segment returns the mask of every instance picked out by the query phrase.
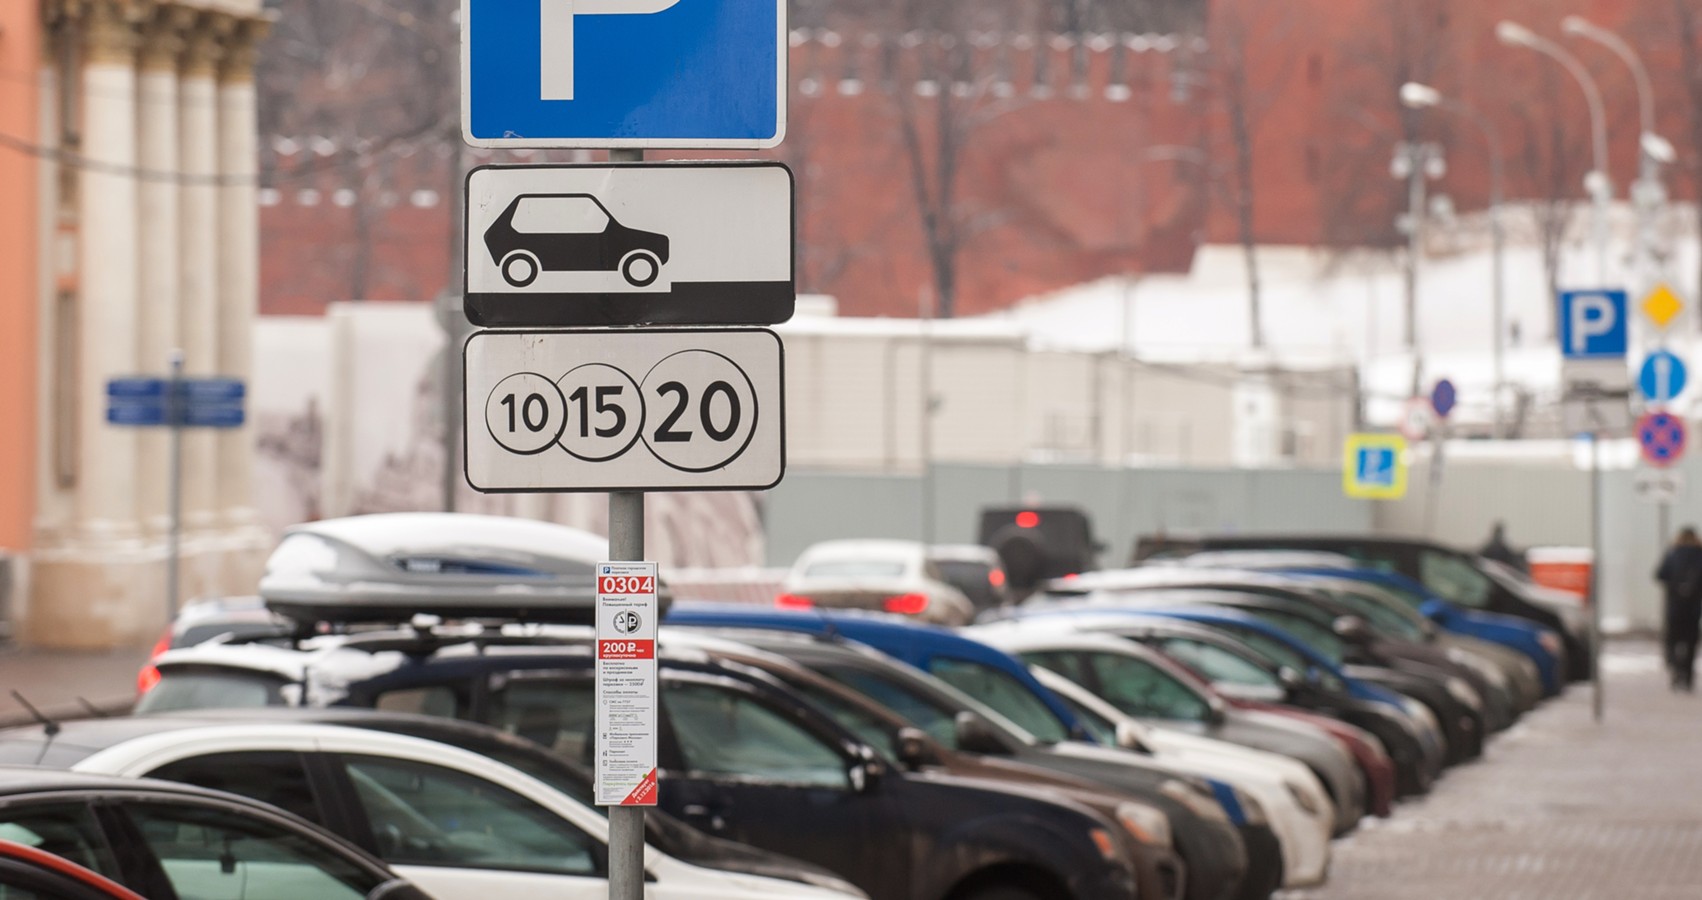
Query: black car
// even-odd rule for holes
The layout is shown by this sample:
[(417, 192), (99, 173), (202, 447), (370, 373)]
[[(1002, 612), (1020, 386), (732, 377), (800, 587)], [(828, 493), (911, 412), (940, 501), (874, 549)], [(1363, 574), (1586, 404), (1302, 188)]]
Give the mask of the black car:
[(1575, 681), (1589, 679), (1593, 667), (1586, 615), (1579, 608), (1538, 603), (1517, 576), (1496, 569), (1496, 565), (1473, 554), (1423, 539), (1364, 536), (1281, 535), (1244, 535), (1239, 534), (1181, 538), (1142, 536), (1132, 554), (1132, 561), (1204, 550), (1271, 549), (1315, 550), (1340, 554), (1371, 568), (1397, 572), (1419, 581), (1440, 598), (1464, 608), (1507, 614), (1534, 622), (1557, 632), (1565, 642), (1569, 678)]
[(1226, 820), (1211, 790), (1134, 753), (1065, 739), (1061, 725), (1052, 742), (1021, 731), (945, 683), (865, 646), (802, 634), (738, 628), (716, 633), (796, 662), (893, 710), (948, 748), (962, 753), (1008, 760), (1077, 777), (1135, 794), (1166, 812), (1172, 820), (1177, 849), (1189, 871), (1186, 895), (1189, 899), (1265, 897), (1282, 882), (1280, 846), (1267, 823), (1250, 823), (1238, 829)]
[(655, 282), (669, 258), (669, 239), (662, 234), (627, 227), (614, 218), (597, 198), (589, 194), (527, 194), (517, 197), (487, 230), (483, 239), (505, 282), (516, 288), (528, 287), (545, 271), (618, 272), (629, 285), (642, 288)]
[(390, 871), (378, 859), (286, 812), (247, 798), (163, 781), (82, 775), (42, 768), (0, 766), (0, 838), (42, 850), (86, 868), (149, 898), (250, 897), (311, 897), (315, 900), (429, 900), (425, 894)]
[[(1134, 839), (1121, 826), (1081, 806), (1005, 785), (893, 770), (870, 747), (764, 673), (664, 651), (660, 658), (662, 710), (658, 736), (662, 809), (707, 833), (820, 865), (880, 900), (1022, 900), (1134, 898)], [(273, 654), (297, 658), (308, 684), (294, 684), (261, 666), (176, 664), (170, 654), (158, 661), (163, 680), (137, 706), (142, 713), (224, 700), (241, 705), (283, 705), (290, 696), (339, 705), (439, 715), (482, 722), (538, 743), (569, 760), (588, 765), (594, 758), (594, 664), (587, 641), (542, 637), (489, 638), (408, 630), (353, 634), (323, 655), (290, 647), (267, 647)]]
[(1101, 546), (1093, 537), (1090, 517), (1079, 508), (1062, 506), (1031, 506), (1027, 507), (995, 507), (982, 510), (978, 525), (978, 543), (991, 548), (998, 554), (1010, 586), (1018, 595), (1025, 594), (1043, 581), (1096, 569)]

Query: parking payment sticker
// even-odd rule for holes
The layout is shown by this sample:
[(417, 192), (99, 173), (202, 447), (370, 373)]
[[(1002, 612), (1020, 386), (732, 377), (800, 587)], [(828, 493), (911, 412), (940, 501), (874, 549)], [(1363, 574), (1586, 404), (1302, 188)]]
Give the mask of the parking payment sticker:
[(597, 567), (595, 719), (596, 745), (594, 794), (597, 806), (653, 806), (657, 804), (658, 673), (656, 651), (659, 606), (657, 596), (658, 566), (653, 562), (601, 562)]

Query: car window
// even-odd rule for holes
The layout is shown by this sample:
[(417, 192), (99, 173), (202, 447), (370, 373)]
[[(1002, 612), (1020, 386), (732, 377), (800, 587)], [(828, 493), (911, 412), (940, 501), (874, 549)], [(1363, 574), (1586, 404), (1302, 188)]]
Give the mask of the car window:
[(956, 747), (956, 732), (955, 715), (950, 709), (938, 704), (895, 679), (859, 667), (823, 665), (814, 668), (817, 672), (856, 691), (892, 711), (947, 746)]
[(302, 834), (233, 811), (162, 802), (126, 804), (125, 809), (157, 859), (180, 900), (361, 900), (383, 882), (379, 877)]
[(825, 713), (838, 724), (881, 753), (890, 761), (897, 761), (896, 734), (888, 727), (886, 722), (855, 704), (817, 685), (786, 678), (785, 683), (789, 689)]
[(1209, 717), (1210, 705), (1185, 685), (1145, 660), (1114, 653), (1091, 653), (1085, 655), (1098, 687), (1097, 691), (1105, 700), (1129, 715), (1189, 721), (1204, 721)]
[(487, 724), (540, 745), (561, 757), (590, 765), (593, 761), (592, 750), (595, 707), (595, 687), (591, 678), (538, 680), (513, 678), (491, 692)]
[[(1076, 701), (1074, 697), (1062, 692), (1054, 691), (1055, 696), (1066, 706), (1095, 741), (1107, 745), (1114, 745), (1118, 744), (1116, 723), (1090, 708)], [(1033, 657), (1023, 656), (1025, 660), (1062, 675), (1062, 670), (1037, 660), (1042, 656), (1058, 656), (1058, 664), (1069, 665), (1076, 661), (1075, 654), (1037, 654)], [(1066, 675), (1071, 681), (1081, 684), (1080, 680)]]
[(664, 687), (663, 703), (680, 746), (685, 766), (691, 771), (714, 775), (746, 777), (801, 785), (842, 788), (851, 786), (846, 761), (839, 751), (743, 692), (711, 685), (675, 682)]
[(1214, 682), (1261, 687), (1281, 688), (1281, 681), (1266, 669), (1226, 649), (1209, 643), (1183, 638), (1161, 638), (1158, 642), (1159, 649), (1168, 656)]
[(1334, 664), (1341, 664), (1345, 658), (1346, 648), (1345, 643), (1329, 629), (1301, 616), (1279, 611), (1255, 608), (1248, 608), (1240, 610), (1247, 615), (1288, 632)]
[(378, 693), (374, 699), (374, 708), (382, 711), (461, 719), (469, 718), (468, 706), (463, 693), (448, 685), (433, 685), (429, 686), (395, 690)]
[(256, 751), (211, 754), (178, 760), (150, 772), (148, 776), (243, 795), (280, 808), (313, 822), (322, 823), (325, 819), (310, 784), (301, 756), (295, 752), (273, 751)]
[(930, 670), (935, 676), (991, 707), (1045, 743), (1056, 743), (1071, 738), (1068, 729), (1055, 712), (1050, 708), (1025, 685), (1007, 673), (983, 664), (966, 660), (937, 657), (931, 663)]
[(806, 577), (841, 578), (873, 577), (886, 578), (900, 577), (905, 574), (907, 567), (903, 561), (873, 560), (835, 560), (819, 562), (807, 565), (803, 573)]
[(602, 232), (609, 226), (610, 217), (593, 199), (583, 196), (533, 196), (520, 199), (512, 221), (513, 227), (517, 232), (529, 234), (582, 234)]
[(118, 877), (117, 864), (107, 845), (101, 829), (89, 807), (82, 803), (67, 803), (31, 804), (14, 807), (0, 808), (0, 839), (41, 850), (61, 857), (111, 878)]
[(371, 827), (380, 857), (393, 864), (515, 870), (589, 876), (606, 875), (606, 855), (601, 843), (546, 808), (502, 786), (467, 773), (415, 761), (346, 754), (343, 763)]
[(1426, 549), (1420, 556), (1420, 580), (1433, 592), (1444, 599), (1460, 605), (1475, 608), (1484, 608), (1489, 600), (1492, 588), (1491, 580), (1465, 559), (1456, 555)]
[(1422, 627), (1406, 616), (1386, 606), (1375, 598), (1349, 588), (1326, 588), (1327, 592), (1338, 602), (1350, 608), (1354, 613), (1363, 617), (1380, 630), (1409, 641), (1422, 642), (1427, 638)]
[(1225, 628), (1257, 652), (1274, 660), (1279, 665), (1287, 666), (1299, 673), (1313, 675), (1320, 684), (1333, 691), (1342, 692), (1346, 690), (1346, 684), (1333, 674), (1319, 667), (1312, 661), (1280, 640), (1249, 628), (1231, 625)]
[(284, 705), (282, 690), (285, 680), (267, 674), (241, 671), (182, 670), (165, 668), (160, 683), (139, 698), (135, 708), (136, 713), (156, 713), (185, 710), (228, 708), (252, 708)]

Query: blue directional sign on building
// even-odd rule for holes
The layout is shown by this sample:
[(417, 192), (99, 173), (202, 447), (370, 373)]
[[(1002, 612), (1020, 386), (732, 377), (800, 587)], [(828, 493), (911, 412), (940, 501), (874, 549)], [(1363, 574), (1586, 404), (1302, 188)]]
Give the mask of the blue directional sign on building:
[(1640, 369), (1638, 381), (1640, 390), (1647, 401), (1654, 404), (1667, 404), (1683, 392), (1687, 384), (1687, 368), (1681, 358), (1668, 350), (1657, 350), (1648, 356)]
[(463, 0), (463, 130), (469, 144), (485, 147), (764, 148), (778, 145), (785, 134), (787, 37), (786, 0)]
[(1562, 356), (1565, 360), (1621, 359), (1626, 355), (1628, 344), (1628, 295), (1622, 290), (1563, 291), (1559, 296), (1559, 319)]

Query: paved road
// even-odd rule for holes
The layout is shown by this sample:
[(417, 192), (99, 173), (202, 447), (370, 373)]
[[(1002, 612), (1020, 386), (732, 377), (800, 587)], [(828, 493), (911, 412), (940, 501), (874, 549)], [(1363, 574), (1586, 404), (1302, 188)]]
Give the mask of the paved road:
[(1428, 798), (1402, 805), (1391, 820), (1370, 821), (1358, 833), (1337, 843), (1330, 883), (1321, 889), (1285, 893), (1291, 900), (1682, 900), (1702, 899), (1702, 695), (1673, 695), (1667, 690), (1655, 646), (1647, 643), (1617, 644), (1604, 659), (1607, 681), (1607, 717), (1604, 727), (1591, 722), (1589, 686), (1577, 686), (1493, 741), (1484, 760), (1450, 772)]

